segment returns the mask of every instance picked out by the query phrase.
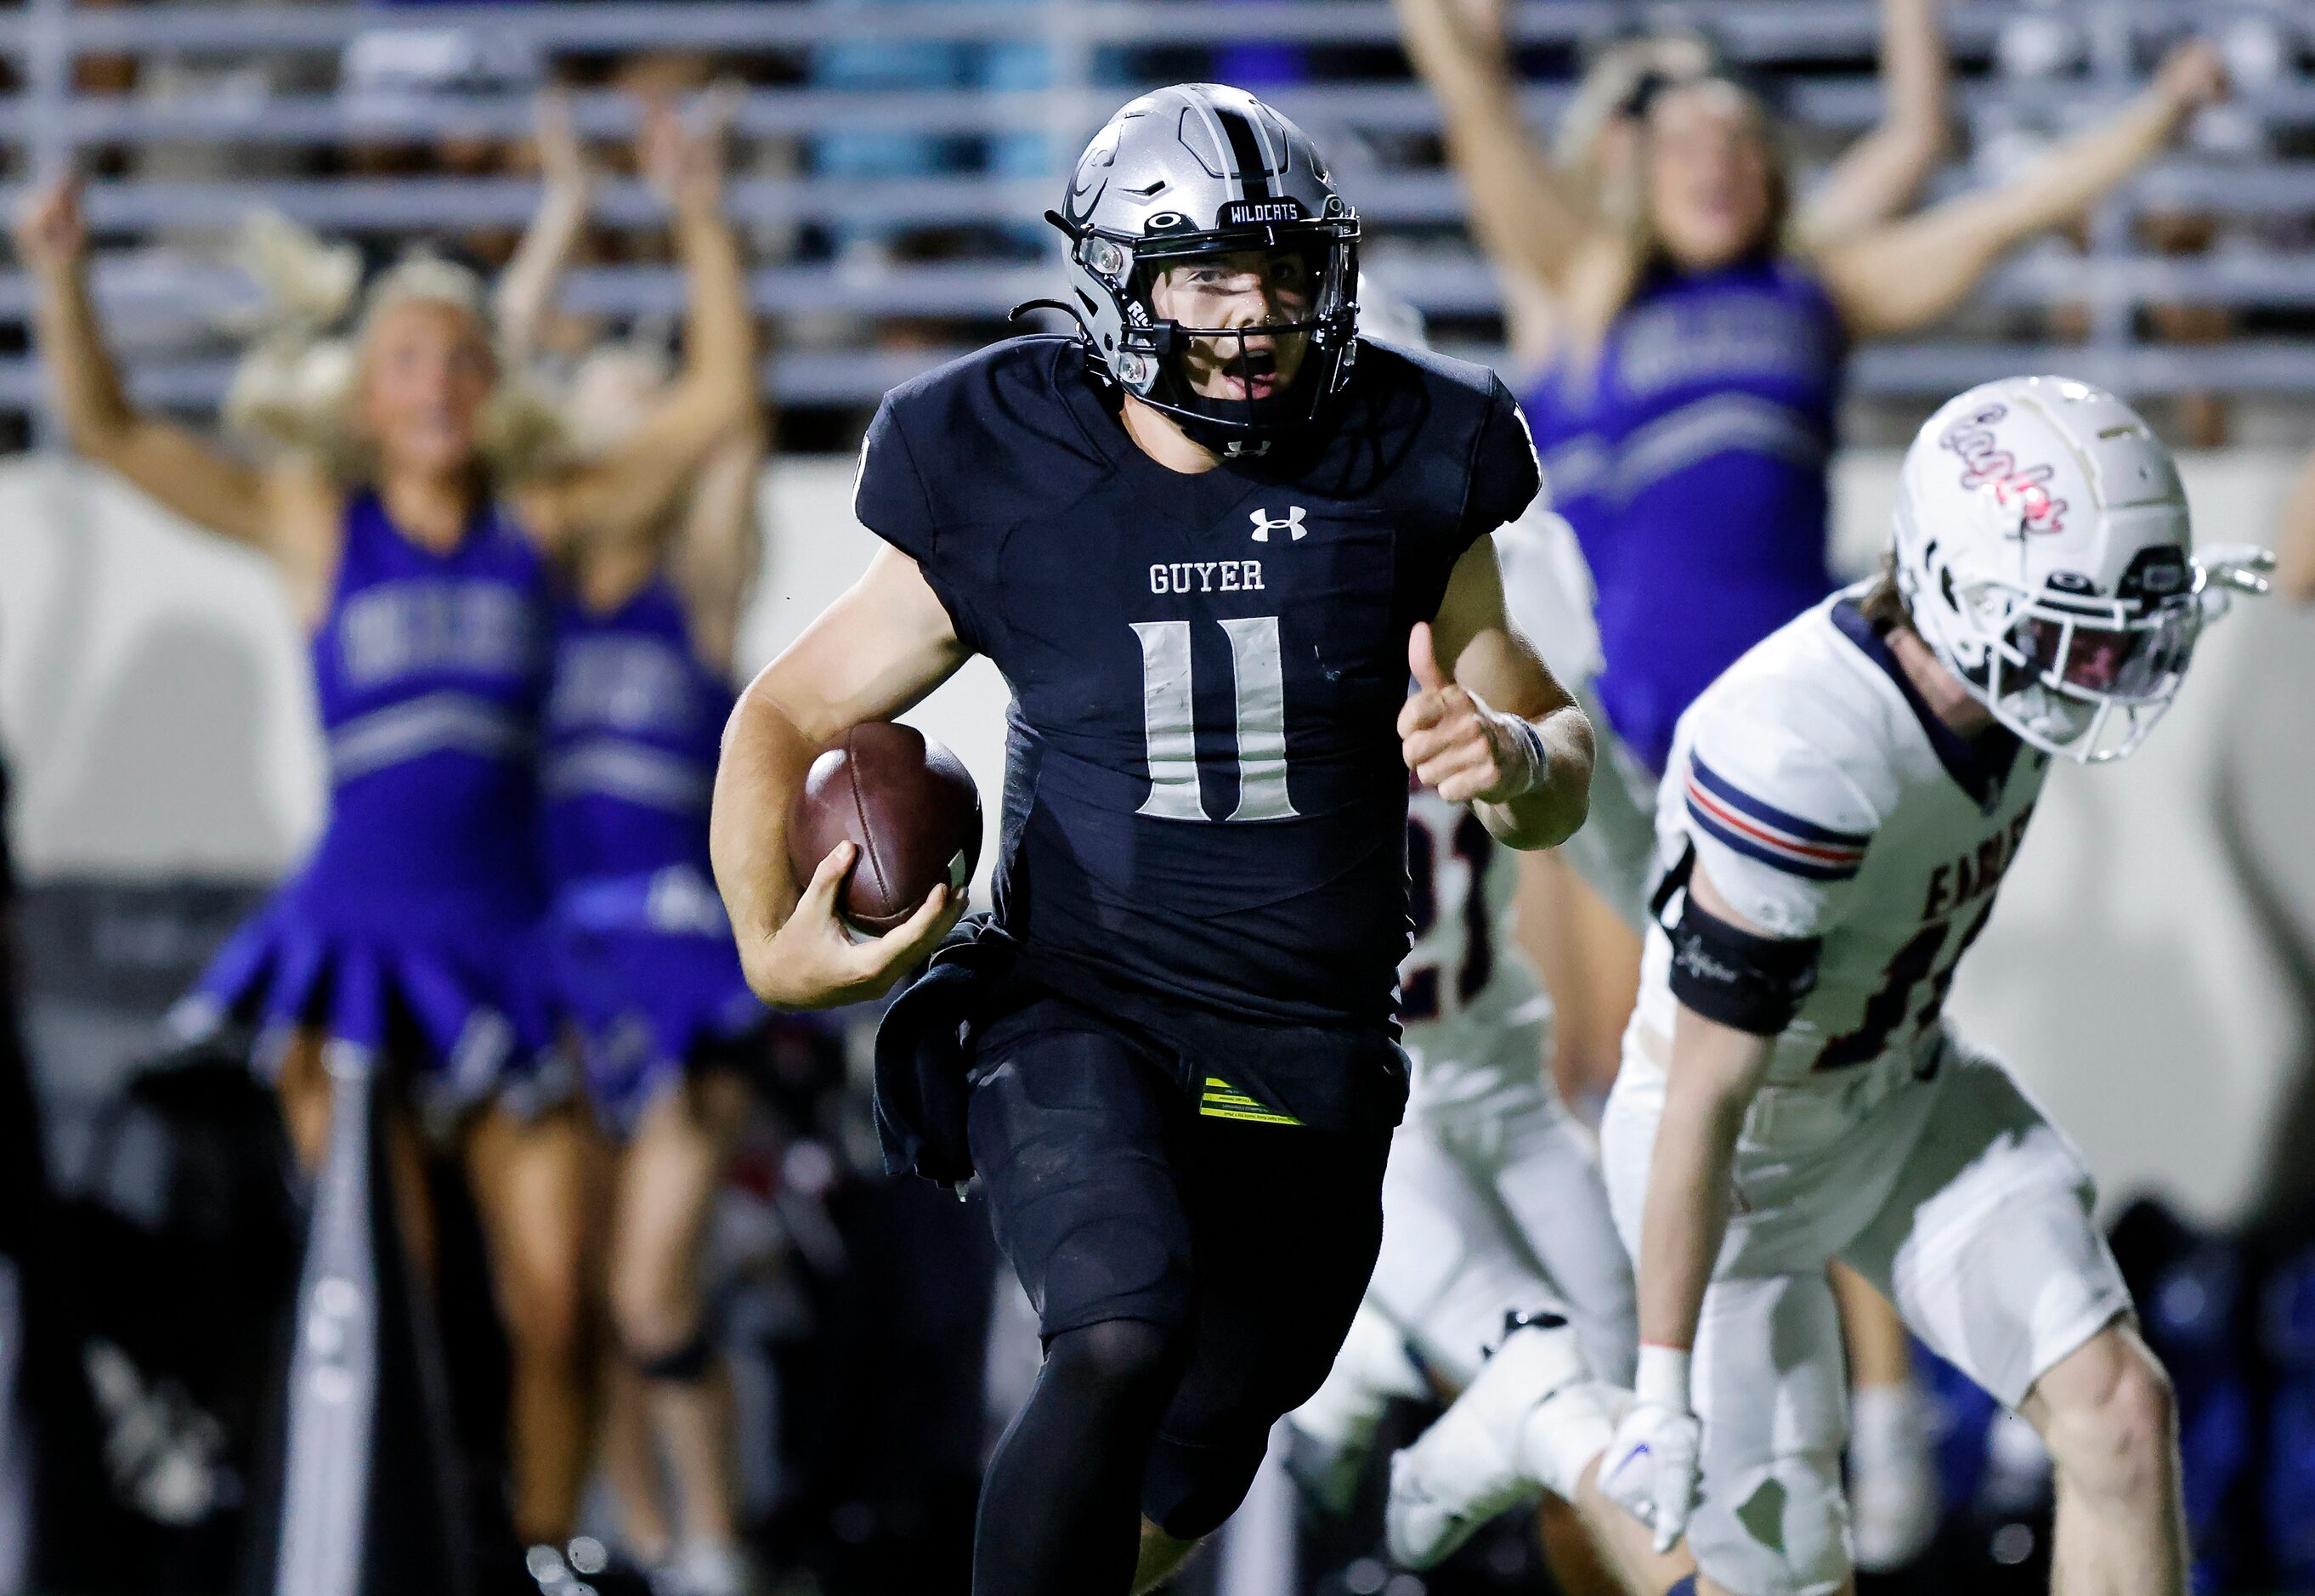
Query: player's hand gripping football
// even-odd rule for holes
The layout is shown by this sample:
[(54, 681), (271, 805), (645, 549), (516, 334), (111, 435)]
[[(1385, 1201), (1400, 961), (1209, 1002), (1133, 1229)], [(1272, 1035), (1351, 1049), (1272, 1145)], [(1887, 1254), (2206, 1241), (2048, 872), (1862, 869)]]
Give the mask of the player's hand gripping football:
[(1417, 688), (1403, 707), (1397, 723), (1406, 764), (1420, 781), (1449, 802), (1502, 802), (1532, 790), (1543, 777), (1541, 748), (1530, 727), (1512, 716), (1493, 709), (1475, 695), (1448, 679), (1435, 659), (1432, 628), (1428, 623), (1417, 623), (1409, 636), (1409, 664)]
[(1634, 1404), (1619, 1426), (1599, 1466), (1598, 1485), (1602, 1494), (1654, 1530), (1653, 1548), (1660, 1555), (1670, 1551), (1683, 1535), (1699, 1494), (1700, 1423), (1694, 1414), (1658, 1402), (1643, 1400)]
[(946, 886), (937, 887), (907, 921), (881, 935), (858, 941), (838, 912), (840, 891), (857, 855), (855, 844), (846, 840), (823, 857), (781, 929), (747, 958), (752, 987), (768, 1002), (787, 1008), (827, 1008), (880, 998), (933, 951), (966, 909), (968, 893)]

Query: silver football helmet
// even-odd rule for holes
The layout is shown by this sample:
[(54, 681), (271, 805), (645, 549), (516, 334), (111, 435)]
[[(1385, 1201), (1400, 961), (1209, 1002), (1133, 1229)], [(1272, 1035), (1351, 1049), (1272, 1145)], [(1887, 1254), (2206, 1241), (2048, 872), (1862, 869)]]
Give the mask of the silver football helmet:
[[(1070, 309), (1099, 363), (1123, 389), (1181, 421), (1200, 440), (1235, 451), (1264, 448), (1272, 435), (1309, 423), (1347, 377), (1355, 352), (1359, 219), (1334, 188), (1316, 146), (1291, 121), (1244, 90), (1198, 83), (1165, 87), (1129, 102), (1095, 135), (1077, 164), (1063, 209), (1047, 217), (1069, 237)], [(1159, 315), (1153, 302), (1159, 280), (1175, 267), (1250, 250), (1299, 260), (1293, 318), (1232, 327), (1188, 325)], [(1189, 365), (1197, 350), (1204, 365), (1230, 375), (1229, 393), (1200, 392)], [(1291, 370), (1277, 355), (1295, 339), (1302, 342)]]

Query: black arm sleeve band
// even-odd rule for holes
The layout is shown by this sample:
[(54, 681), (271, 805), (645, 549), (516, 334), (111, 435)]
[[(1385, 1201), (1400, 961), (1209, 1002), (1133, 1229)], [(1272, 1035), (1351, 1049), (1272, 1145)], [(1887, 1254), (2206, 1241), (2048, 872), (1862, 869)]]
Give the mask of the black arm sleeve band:
[(1694, 1012), (1734, 1029), (1767, 1038), (1784, 1032), (1816, 980), (1822, 939), (1782, 939), (1767, 937), (1736, 927), (1700, 909), (1690, 894), (1682, 904), (1681, 921), (1666, 927), (1672, 944), (1671, 988), (1677, 999)]

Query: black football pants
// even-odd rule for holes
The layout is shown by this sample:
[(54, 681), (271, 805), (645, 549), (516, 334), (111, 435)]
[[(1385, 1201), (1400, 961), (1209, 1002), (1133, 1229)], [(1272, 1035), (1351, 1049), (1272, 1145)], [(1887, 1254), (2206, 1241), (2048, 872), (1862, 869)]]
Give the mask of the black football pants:
[[(1275, 1419), (1305, 1401), (1325, 1378), (1364, 1291), (1379, 1246), (1386, 1134), (1350, 1137), (1200, 1110), (1158, 1060), (1074, 1006), (1045, 999), (997, 1023), (982, 1040), (969, 1121), (971, 1149), (988, 1195), (997, 1239), (1038, 1310), (1048, 1357), (1033, 1395), (1000, 1446), (983, 1491), (975, 1555), (975, 1596), (1124, 1596), (1143, 1515), (1176, 1538), (1193, 1540), (1219, 1527), (1245, 1496)], [(1227, 1078), (1229, 1060), (1199, 1061)]]

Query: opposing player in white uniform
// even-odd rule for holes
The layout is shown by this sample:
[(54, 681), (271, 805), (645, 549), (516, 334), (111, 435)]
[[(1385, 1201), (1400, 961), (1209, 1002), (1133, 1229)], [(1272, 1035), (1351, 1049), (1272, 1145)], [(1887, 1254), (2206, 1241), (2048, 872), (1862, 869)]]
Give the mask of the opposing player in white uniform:
[[(1384, 1241), (1364, 1307), (1325, 1387), (1294, 1416), (1296, 1468), (1306, 1487), (1332, 1506), (1346, 1506), (1382, 1408), (1391, 1396), (1429, 1395), (1425, 1371), (1451, 1388), (1516, 1384), (1518, 1402), (1460, 1401), (1425, 1445), (1459, 1476), (1475, 1455), (1499, 1487), (1453, 1491), (1452, 1520), (1420, 1532), (1428, 1546), (1448, 1544), (1546, 1485), (1574, 1501), (1578, 1475), (1608, 1440), (1618, 1407), (1600, 1383), (1629, 1385), (1636, 1340), (1631, 1265), (1614, 1228), (1591, 1135), (1564, 1107), (1544, 1067), (1551, 1051), (1552, 1004), (1516, 936), (1521, 863), (1490, 839), (1468, 810), (1422, 793), (1409, 802), (1408, 861), (1414, 943), (1400, 972), (1404, 1041), (1413, 1066), (1408, 1109), (1386, 1175)], [(1587, 587), (1569, 529), (1545, 511), (1496, 535), (1509, 612), (1570, 682), (1588, 681), (1599, 667)], [(1596, 780), (1585, 868), (1637, 912), (1652, 841), (1645, 815), (1613, 776)], [(1532, 1427), (1558, 1465), (1532, 1482), (1511, 1461), (1540, 1401), (1556, 1403), (1550, 1422)], [(1401, 1547), (1402, 1555), (1429, 1561), (1429, 1547)]]
[(1743, 657), (1682, 717), (1659, 802), (1658, 841), (1668, 873), (1601, 1139), (1615, 1216), (1638, 1262), (1642, 1342), (1636, 1397), (1601, 1465), (1600, 1485), (1670, 1541), (1686, 1530), (1706, 1590), (1755, 1596), (1837, 1592), (1852, 1576), (1839, 1465), (1845, 1421), (1841, 1343), (1824, 1266), (1840, 1258), (1894, 1301), (1914, 1333), (2038, 1428), (2057, 1467), (2054, 1583), (2066, 1592), (2177, 1593), (2186, 1580), (2178, 1458), (2166, 1379), (2133, 1327), (2127, 1291), (2090, 1217), (2090, 1181), (2080, 1157), (2000, 1064), (1962, 1044), (1938, 1017), (1956, 965), (1985, 922), (2054, 757), (2096, 764), (2130, 752), (2173, 698), (2200, 630), (2234, 591), (2265, 590), (2263, 551), (2191, 553), (2186, 507), (2170, 457), (2128, 406), (2083, 384), (2035, 377), (1986, 385), (1946, 405), (1921, 430), (1903, 465), (1891, 576), (1812, 609)]

